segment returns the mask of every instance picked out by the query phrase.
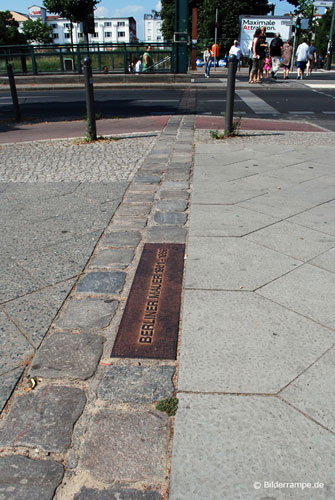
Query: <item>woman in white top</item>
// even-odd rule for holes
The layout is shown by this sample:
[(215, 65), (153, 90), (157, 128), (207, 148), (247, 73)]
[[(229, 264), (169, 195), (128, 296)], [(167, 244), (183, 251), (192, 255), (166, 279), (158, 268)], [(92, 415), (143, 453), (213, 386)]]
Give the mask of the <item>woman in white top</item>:
[(205, 77), (208, 78), (209, 78), (210, 74), (210, 70), (212, 57), (212, 53), (209, 46), (207, 46), (206, 51), (205, 49), (203, 59), (205, 63)]
[(139, 73), (142, 72), (142, 57), (141, 55), (135, 65), (134, 70), (135, 73)]

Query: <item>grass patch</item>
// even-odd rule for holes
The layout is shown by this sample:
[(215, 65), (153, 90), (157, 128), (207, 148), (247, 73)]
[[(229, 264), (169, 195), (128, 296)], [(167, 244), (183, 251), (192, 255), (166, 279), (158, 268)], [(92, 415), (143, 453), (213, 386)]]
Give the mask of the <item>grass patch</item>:
[(173, 416), (176, 414), (178, 407), (178, 398), (174, 397), (173, 397), (166, 399), (162, 400), (156, 405), (156, 409), (163, 412), (167, 413), (169, 416)]

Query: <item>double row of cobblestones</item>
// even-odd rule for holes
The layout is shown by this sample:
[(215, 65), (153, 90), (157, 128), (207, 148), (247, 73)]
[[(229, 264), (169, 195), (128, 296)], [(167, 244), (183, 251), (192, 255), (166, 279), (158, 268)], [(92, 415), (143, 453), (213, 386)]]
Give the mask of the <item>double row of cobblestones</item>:
[(39, 498), (63, 500), (106, 499), (159, 500), (167, 497), (173, 423), (167, 415), (156, 410), (155, 403), (160, 399), (173, 396), (175, 391), (173, 381), (176, 376), (177, 361), (115, 359), (109, 358), (144, 242), (186, 242), (188, 219), (188, 203), (193, 153), (193, 118), (172, 117), (141, 168), (136, 172), (121, 204), (99, 242), (83, 274), (59, 313), (48, 334), (30, 365), (28, 373), (38, 385), (34, 390), (26, 392), (23, 384), (16, 390), (0, 428), (1, 463), (0, 484), (0, 498)]

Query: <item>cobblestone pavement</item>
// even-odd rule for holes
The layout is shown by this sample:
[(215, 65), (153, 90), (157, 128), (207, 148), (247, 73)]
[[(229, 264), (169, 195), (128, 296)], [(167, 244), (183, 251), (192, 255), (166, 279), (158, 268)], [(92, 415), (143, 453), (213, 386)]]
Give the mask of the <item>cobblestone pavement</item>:
[(152, 146), (158, 134), (132, 134), (123, 136), (117, 136), (109, 141), (102, 141), (94, 143), (84, 143), (79, 140), (58, 140), (31, 142), (15, 144), (8, 144), (0, 146), (0, 182), (100, 182), (126, 180), (131, 180)]
[[(193, 153), (193, 117), (175, 117), (171, 118), (160, 137), (144, 137), (92, 145), (74, 145), (68, 141), (3, 146), (2, 152), (8, 160), (1, 174), (1, 212), (2, 270), (6, 284), (0, 291), (1, 345), (3, 364), (1, 368), (3, 416), (0, 425), (0, 498), (89, 499), (130, 499), (157, 500), (167, 497), (173, 424), (167, 415), (156, 410), (154, 401), (174, 395), (175, 361), (136, 360), (111, 360), (110, 355), (132, 280), (145, 242), (186, 242), (188, 202)], [(47, 150), (47, 169), (31, 168), (37, 154), (42, 162)], [(28, 381), (33, 376), (38, 386), (31, 391)], [(20, 161), (13, 161), (19, 155)]]

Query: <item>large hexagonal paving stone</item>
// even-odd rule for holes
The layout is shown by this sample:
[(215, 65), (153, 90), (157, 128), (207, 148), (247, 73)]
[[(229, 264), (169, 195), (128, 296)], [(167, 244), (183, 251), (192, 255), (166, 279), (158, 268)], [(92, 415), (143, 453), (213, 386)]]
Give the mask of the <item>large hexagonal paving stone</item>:
[[(334, 435), (275, 397), (202, 395), (179, 394), (179, 409), (176, 416), (169, 500), (216, 500), (220, 499), (239, 500), (322, 500), (335, 498), (334, 460), (335, 452), (335, 440)], [(269, 488), (268, 484), (276, 481), (284, 483), (313, 483), (312, 489), (295, 487)], [(324, 487), (313, 487), (316, 482), (323, 483)]]
[(183, 309), (183, 326), (181, 340), (181, 355), (178, 390), (202, 392), (276, 393), (309, 366), (333, 344), (334, 336), (332, 332), (272, 302), (251, 293), (239, 292), (199, 291), (186, 290)]
[(189, 252), (186, 273), (186, 288), (213, 289), (238, 290), (242, 288), (246, 290), (254, 290), (298, 267), (302, 262), (246, 240), (236, 238), (198, 237), (190, 237)]

